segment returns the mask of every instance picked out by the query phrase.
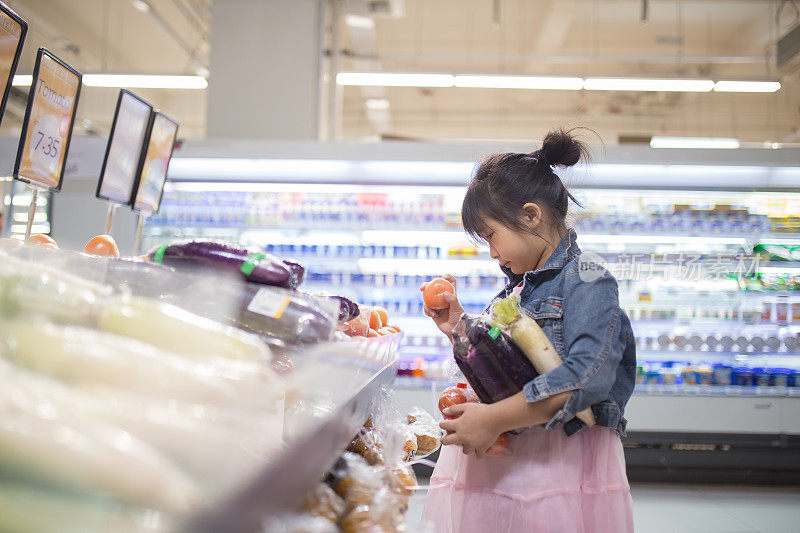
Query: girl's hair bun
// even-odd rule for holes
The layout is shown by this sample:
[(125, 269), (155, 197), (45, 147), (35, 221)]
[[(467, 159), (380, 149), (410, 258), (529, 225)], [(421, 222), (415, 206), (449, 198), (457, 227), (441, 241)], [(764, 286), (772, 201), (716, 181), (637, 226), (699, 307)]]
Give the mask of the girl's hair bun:
[(567, 130), (563, 128), (551, 131), (545, 136), (541, 149), (530, 155), (538, 156), (549, 166), (557, 166), (570, 167), (578, 163), (581, 158), (587, 159), (588, 154), (588, 150), (586, 145), (574, 137), (572, 133), (575, 130)]

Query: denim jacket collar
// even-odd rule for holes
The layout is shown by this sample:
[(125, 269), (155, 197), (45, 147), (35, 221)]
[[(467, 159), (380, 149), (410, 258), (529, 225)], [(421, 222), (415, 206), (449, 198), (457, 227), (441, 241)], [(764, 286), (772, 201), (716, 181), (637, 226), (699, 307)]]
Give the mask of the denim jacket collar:
[(533, 271), (529, 271), (522, 275), (516, 274), (506, 267), (500, 267), (509, 279), (511, 284), (516, 285), (523, 281), (524, 278), (529, 275), (535, 275), (541, 272), (551, 270), (559, 270), (565, 267), (570, 260), (581, 252), (576, 241), (577, 237), (576, 233), (573, 229), (569, 229), (567, 233), (562, 239), (552, 253), (543, 266)]

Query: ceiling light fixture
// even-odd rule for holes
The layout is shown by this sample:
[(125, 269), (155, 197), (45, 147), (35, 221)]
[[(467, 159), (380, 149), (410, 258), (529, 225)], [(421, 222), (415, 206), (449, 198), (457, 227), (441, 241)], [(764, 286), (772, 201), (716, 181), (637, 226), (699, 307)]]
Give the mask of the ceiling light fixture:
[[(84, 74), (82, 78), (83, 85), (91, 87), (132, 88), (173, 89), (184, 89), (191, 90), (206, 89), (208, 85), (207, 80), (201, 76), (177, 75), (152, 75), (130, 74)], [(29, 87), (32, 83), (33, 79), (32, 75), (15, 75), (12, 81), (12, 86)]]
[(425, 74), (403, 73), (368, 73), (342, 72), (337, 74), (337, 84), (342, 85), (367, 86), (396, 86), (419, 87), (453, 87), (454, 76), (447, 74)]
[(728, 138), (711, 138), (689, 137), (664, 137), (656, 136), (651, 138), (650, 145), (653, 148), (672, 148), (695, 149), (735, 149), (740, 147), (740, 143), (738, 139)]
[(32, 83), (33, 77), (32, 75), (18, 74), (13, 76), (12, 82), (12, 86), (19, 87), (29, 87)]
[(714, 86), (714, 91), (721, 92), (758, 92), (769, 93), (777, 91), (781, 88), (781, 83), (774, 81), (718, 81)]
[(549, 77), (527, 76), (502, 76), (480, 75), (456, 75), (454, 82), (455, 87), (475, 88), (532, 89), (555, 90), (579, 90), (583, 88), (583, 79), (578, 77)]
[(469, 75), (464, 74), (424, 73), (356, 72), (342, 72), (337, 75), (337, 85), (370, 86), (444, 87), (518, 89), (615, 91), (676, 92), (708, 92), (713, 90), (720, 92), (773, 92), (779, 90), (781, 86), (779, 82), (726, 80), (716, 82), (704, 79), (588, 78), (572, 77)]
[(651, 91), (698, 92), (710, 92), (714, 86), (713, 80), (691, 79), (659, 79), (637, 78), (587, 78), (584, 83), (584, 89), (589, 90), (616, 91)]

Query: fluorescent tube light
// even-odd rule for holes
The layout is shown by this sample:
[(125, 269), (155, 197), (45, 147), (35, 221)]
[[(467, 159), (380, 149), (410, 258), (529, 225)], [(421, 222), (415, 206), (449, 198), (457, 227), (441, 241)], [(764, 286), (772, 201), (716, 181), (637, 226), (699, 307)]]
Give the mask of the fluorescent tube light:
[(403, 73), (371, 73), (343, 72), (337, 74), (337, 84), (342, 85), (367, 86), (395, 86), (418, 87), (453, 87), (454, 77), (449, 74), (425, 74)]
[(476, 88), (530, 89), (569, 90), (579, 90), (583, 88), (583, 82), (582, 78), (576, 77), (550, 77), (528, 76), (501, 76), (479, 75), (455, 75), (455, 87)]
[(725, 149), (735, 149), (740, 147), (740, 143), (737, 139), (729, 138), (672, 137), (657, 137), (651, 137), (650, 146), (653, 148), (670, 148)]
[(657, 79), (635, 78), (586, 78), (584, 85), (585, 90), (631, 91), (667, 91), (690, 92), (706, 92), (711, 91), (714, 86), (713, 80), (691, 79)]
[(206, 89), (208, 84), (206, 79), (200, 76), (176, 75), (140, 75), (118, 74), (85, 74), (83, 77), (83, 84), (92, 87), (148, 88), (167, 89)]
[(385, 99), (366, 99), (366, 107), (371, 110), (385, 110), (389, 109), (390, 105), (389, 100)]
[(32, 83), (33, 76), (24, 74), (15, 74), (12, 80), (12, 86), (21, 87), (29, 87)]
[(363, 16), (355, 15), (346, 15), (345, 18), (346, 25), (357, 28), (370, 29), (374, 29), (375, 25), (373, 18)]
[[(98, 87), (125, 88), (183, 89), (206, 89), (208, 84), (206, 79), (201, 76), (177, 75), (152, 75), (130, 74), (85, 74), (82, 79), (85, 86)], [(32, 83), (33, 75), (15, 75), (12, 81), (12, 86), (29, 87)]]
[(721, 92), (775, 92), (781, 88), (780, 82), (752, 81), (718, 81), (714, 86), (714, 91)]

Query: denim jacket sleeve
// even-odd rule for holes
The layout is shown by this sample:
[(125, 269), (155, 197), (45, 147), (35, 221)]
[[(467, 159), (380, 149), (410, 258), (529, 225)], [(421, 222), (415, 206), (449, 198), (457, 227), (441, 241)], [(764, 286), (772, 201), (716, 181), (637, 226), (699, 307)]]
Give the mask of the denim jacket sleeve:
[(566, 273), (564, 284), (563, 324), (564, 355), (562, 364), (550, 372), (539, 376), (527, 384), (524, 389), (527, 401), (534, 402), (565, 391), (572, 391), (565, 405), (548, 423), (546, 427), (552, 429), (573, 419), (577, 413), (607, 398), (616, 378), (616, 374), (625, 346), (619, 339), (620, 313), (617, 282), (607, 271), (597, 280), (584, 281), (575, 269)]

